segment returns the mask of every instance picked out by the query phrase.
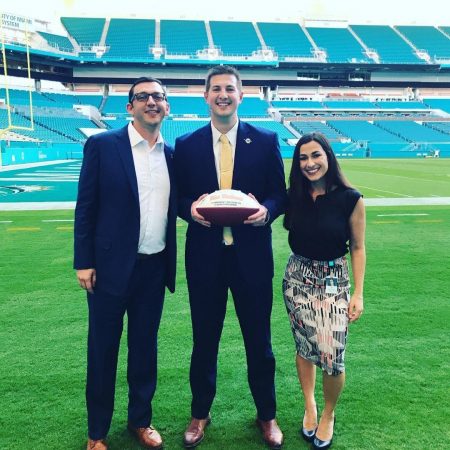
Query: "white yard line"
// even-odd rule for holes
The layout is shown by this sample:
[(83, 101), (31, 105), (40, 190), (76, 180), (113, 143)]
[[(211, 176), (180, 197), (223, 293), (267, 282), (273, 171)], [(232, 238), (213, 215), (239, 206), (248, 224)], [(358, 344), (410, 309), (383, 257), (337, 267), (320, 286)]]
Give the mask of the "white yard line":
[(31, 168), (52, 165), (57, 165), (70, 162), (74, 162), (77, 160), (56, 160), (54, 161), (40, 162), (24, 164), (12, 165), (4, 166), (0, 166), (0, 172), (4, 172), (16, 170), (21, 169)]
[(0, 203), (0, 211), (10, 211), (33, 210), (73, 210), (75, 207), (75, 202), (24, 202), (20, 203)]
[(78, 177), (70, 178), (70, 179), (66, 177), (64, 179), (62, 178), (54, 179), (50, 180), (47, 178), (0, 178), (0, 181), (9, 181), (16, 182), (13, 184), (16, 184), (22, 182), (30, 181), (47, 182), (51, 181), (52, 182), (78, 182)]
[(367, 189), (375, 191), (388, 193), (405, 197), (412, 197), (412, 196), (404, 194), (391, 191), (384, 190), (380, 189), (377, 189), (365, 186), (359, 185), (354, 185), (355, 187)]
[(364, 199), (365, 206), (443, 206), (450, 205), (450, 197), (423, 197), (421, 198), (382, 198), (384, 199), (376, 198), (370, 198)]
[(424, 213), (398, 213), (394, 213), (392, 214), (377, 214), (377, 217), (387, 217), (404, 216), (427, 216), (430, 214)]

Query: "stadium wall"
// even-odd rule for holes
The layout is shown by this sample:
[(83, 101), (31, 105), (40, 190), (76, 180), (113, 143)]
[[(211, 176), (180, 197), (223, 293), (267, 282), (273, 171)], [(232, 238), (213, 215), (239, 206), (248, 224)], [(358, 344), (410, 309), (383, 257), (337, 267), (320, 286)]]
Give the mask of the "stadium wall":
[(44, 143), (37, 146), (35, 142), (14, 142), (0, 141), (1, 153), (1, 162), (2, 166), (16, 165), (39, 162), (59, 160), (76, 159), (80, 159), (82, 156), (82, 145), (74, 143), (75, 144), (58, 144)]

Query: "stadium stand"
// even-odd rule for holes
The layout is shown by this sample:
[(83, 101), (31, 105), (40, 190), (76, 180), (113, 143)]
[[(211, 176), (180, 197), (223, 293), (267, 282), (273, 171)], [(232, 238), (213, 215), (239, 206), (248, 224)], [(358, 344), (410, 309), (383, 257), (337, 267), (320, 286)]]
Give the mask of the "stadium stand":
[(357, 100), (341, 100), (337, 101), (331, 100), (325, 100), (321, 103), (327, 108), (332, 109), (338, 109), (353, 110), (351, 109), (359, 110), (372, 109), (378, 106), (373, 102)]
[(273, 100), (271, 103), (274, 108), (292, 108), (297, 109), (295, 108), (304, 109), (323, 109), (324, 105), (320, 102), (316, 101), (305, 101), (285, 100)]
[(71, 42), (68, 37), (49, 33), (43, 32), (41, 31), (37, 33), (42, 36), (46, 40), (49, 45), (57, 50), (64, 52), (74, 52), (74, 48)]
[(64, 26), (70, 35), (74, 38), (81, 48), (85, 47), (89, 48), (93, 45), (99, 45), (106, 19), (102, 18), (67, 17), (61, 17), (61, 22)]
[(328, 28), (308, 27), (307, 30), (318, 47), (326, 51), (327, 61), (333, 63), (337, 62), (338, 63), (356, 62), (361, 63), (372, 63), (373, 61), (364, 54), (364, 49), (347, 28)]
[(155, 20), (149, 19), (111, 19), (105, 43), (109, 49), (103, 56), (104, 59), (111, 59), (139, 61), (147, 61), (154, 58), (150, 50), (155, 45)]
[(208, 109), (204, 97), (173, 96), (169, 96), (168, 100), (170, 105), (170, 114), (175, 115), (188, 115), (202, 117), (209, 117)]
[(406, 139), (405, 139), (379, 127), (375, 123), (371, 123), (366, 121), (361, 121), (331, 120), (326, 123), (340, 133), (349, 137), (354, 141), (362, 141), (386, 143), (388, 142), (393, 143), (407, 143)]
[(313, 55), (314, 49), (304, 32), (299, 24), (289, 23), (278, 23), (258, 22), (257, 25), (263, 37), (265, 44), (270, 48), (274, 49), (280, 59), (311, 59)]
[(395, 101), (389, 100), (391, 101), (377, 101), (376, 105), (380, 108), (387, 109), (425, 109), (428, 107), (421, 102), (417, 101)]
[(314, 132), (318, 132), (322, 133), (332, 142), (344, 139), (349, 139), (337, 130), (328, 125), (326, 122), (318, 121), (310, 121), (306, 122), (302, 121), (294, 121), (290, 123), (293, 128), (298, 131), (300, 135)]
[[(343, 157), (409, 157), (426, 156), (438, 149), (441, 156), (450, 156), (450, 89), (439, 79), (450, 80), (450, 27), (358, 25), (312, 26), (294, 23), (137, 19), (62, 17), (61, 22), (70, 35), (64, 36), (40, 30), (32, 42), (31, 54), (38, 62), (35, 68), (37, 79), (42, 68), (49, 68), (50, 78), (61, 79), (64, 89), (47, 91), (36, 81), (32, 94), (34, 130), (9, 130), (1, 139), (3, 161), (13, 161), (5, 149), (5, 141), (30, 146), (34, 140), (40, 148), (56, 144), (76, 149), (66, 153), (75, 156), (89, 133), (128, 125), (126, 88), (137, 73), (154, 75), (167, 82), (170, 114), (163, 126), (164, 139), (173, 144), (177, 136), (196, 129), (208, 122), (208, 110), (202, 94), (203, 76), (208, 66), (227, 63), (246, 68), (242, 70), (245, 94), (239, 109), (239, 116), (250, 123), (278, 132), (283, 157), (290, 157), (298, 136), (311, 131), (321, 131), (331, 139), (336, 152)], [(24, 89), (8, 89), (12, 124), (31, 129), (30, 93)], [(5, 89), (0, 87), (0, 129), (8, 128), (7, 98)], [(16, 42), (8, 48), (18, 60), (24, 55), (23, 43)], [(421, 88), (414, 86), (414, 80), (427, 85), (422, 95)], [(433, 85), (440, 82), (441, 90), (434, 92)], [(44, 159), (42, 152), (33, 158)], [(83, 87), (84, 76), (89, 87)]]
[(389, 26), (377, 25), (351, 25), (351, 28), (356, 34), (365, 44), (369, 49), (373, 49), (379, 55), (380, 62), (392, 64), (408, 63), (419, 64), (425, 63), (425, 61), (417, 57), (412, 47)]
[(160, 20), (160, 38), (161, 46), (165, 48), (168, 54), (195, 55), (200, 50), (208, 48), (208, 38), (204, 21), (176, 20)]
[(214, 44), (217, 47), (221, 50), (222, 54), (230, 56), (251, 56), (253, 52), (261, 49), (262, 45), (251, 22), (236, 22), (210, 21), (209, 23)]
[(395, 28), (408, 39), (413, 43), (416, 48), (426, 51), (433, 61), (437, 61), (440, 59), (450, 59), (450, 39), (436, 28), (429, 26), (396, 26)]
[(425, 98), (423, 101), (425, 104), (432, 108), (440, 109), (447, 112), (448, 113), (450, 113), (450, 99), (432, 98)]
[(442, 132), (421, 125), (413, 121), (377, 121), (376, 124), (380, 127), (410, 142), (442, 142), (448, 140), (449, 136)]

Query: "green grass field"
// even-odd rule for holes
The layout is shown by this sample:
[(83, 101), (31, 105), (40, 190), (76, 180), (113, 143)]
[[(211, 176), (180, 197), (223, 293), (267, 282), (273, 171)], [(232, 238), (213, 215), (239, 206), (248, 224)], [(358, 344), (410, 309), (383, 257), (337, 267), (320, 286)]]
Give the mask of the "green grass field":
[[(339, 403), (333, 449), (447, 449), (450, 436), (448, 424), (450, 399), (448, 378), (450, 361), (449, 320), (449, 290), (450, 206), (390, 207), (367, 208), (367, 267), (364, 316), (351, 327), (347, 355), (347, 385)], [(87, 308), (84, 292), (78, 288), (72, 268), (73, 211), (2, 211), (0, 215), (0, 343), (0, 449), (85, 449), (86, 423), (84, 396), (87, 324)], [(167, 296), (160, 332), (159, 355), (159, 383), (154, 402), (154, 424), (164, 437), (166, 449), (180, 449), (182, 436), (189, 418), (190, 398), (188, 375), (191, 340), (190, 318), (183, 264), (184, 222), (179, 222), (179, 268), (176, 294)], [(265, 449), (254, 424), (255, 411), (247, 385), (243, 345), (231, 300), (220, 348), (218, 391), (212, 410), (213, 422), (200, 449)], [(279, 219), (274, 225), (274, 248), (276, 267), (272, 323), (273, 345), (277, 361), (278, 420), (285, 434), (285, 450), (309, 448), (298, 435), (303, 408), (294, 362), (294, 345), (281, 293), (281, 278), (289, 252), (286, 234)], [(450, 196), (450, 160), (348, 161), (341, 163), (350, 180), (363, 191), (366, 197)], [(109, 437), (110, 449), (115, 450), (140, 448), (126, 431), (126, 353), (122, 345), (116, 394), (116, 409)], [(66, 222), (51, 222), (47, 220), (70, 220)]]

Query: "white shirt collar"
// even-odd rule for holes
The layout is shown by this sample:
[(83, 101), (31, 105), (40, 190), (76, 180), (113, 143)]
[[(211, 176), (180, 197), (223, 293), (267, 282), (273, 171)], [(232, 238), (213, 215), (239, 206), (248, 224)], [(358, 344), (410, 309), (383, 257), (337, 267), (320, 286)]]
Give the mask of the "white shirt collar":
[[(144, 137), (141, 136), (141, 135), (136, 129), (133, 125), (131, 121), (128, 126), (128, 132), (131, 146), (134, 147), (144, 141), (150, 146)], [(157, 140), (155, 144), (156, 148), (160, 147), (164, 142), (161, 132), (160, 131)]]
[[(234, 126), (226, 133), (225, 134), (230, 142), (233, 148), (236, 146), (237, 137), (237, 133), (239, 124), (239, 120), (237, 120)], [(214, 126), (212, 122), (211, 123), (212, 134), (213, 140), (213, 145), (215, 145), (219, 142), (220, 136), (224, 133), (222, 133)]]

